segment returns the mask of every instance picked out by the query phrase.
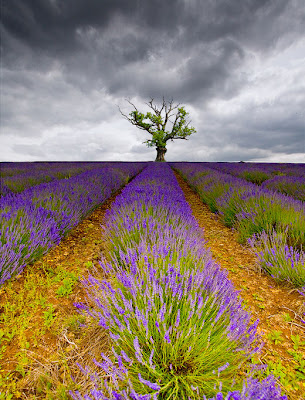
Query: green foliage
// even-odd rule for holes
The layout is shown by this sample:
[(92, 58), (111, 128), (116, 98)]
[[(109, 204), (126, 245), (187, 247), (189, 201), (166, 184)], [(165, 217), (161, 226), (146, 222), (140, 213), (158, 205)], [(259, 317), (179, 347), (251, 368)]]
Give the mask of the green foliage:
[(270, 179), (270, 174), (263, 172), (265, 171), (255, 170), (244, 170), (239, 176), (253, 183), (260, 185), (266, 180)]
[(272, 330), (274, 331), (271, 331), (268, 335), (269, 340), (273, 341), (276, 344), (280, 343), (285, 340), (284, 339), (282, 336), (282, 332), (280, 331)]
[(294, 344), (294, 350), (299, 350), (300, 347), (305, 347), (305, 341), (302, 340), (300, 336), (300, 335), (296, 334), (298, 335), (291, 335), (291, 338)]
[(79, 333), (81, 325), (85, 323), (85, 318), (84, 316), (77, 313), (68, 317), (65, 322), (65, 325), (67, 325), (67, 329), (72, 332), (75, 333)]
[(24, 351), (22, 351), (18, 353), (17, 356), (18, 363), (15, 369), (18, 372), (24, 377), (25, 376), (29, 366), (31, 365), (31, 360), (29, 359)]
[[(266, 378), (269, 374), (273, 374), (281, 385), (282, 389), (292, 394), (298, 391), (298, 393), (303, 392), (303, 384), (305, 376), (305, 361), (304, 354), (292, 350), (288, 350), (288, 353), (292, 355), (293, 358), (290, 360), (290, 364), (285, 366), (282, 364), (281, 360), (277, 361), (267, 358), (264, 363), (265, 367), (266, 368), (256, 369), (253, 377), (260, 380)], [(252, 359), (252, 363), (255, 365), (259, 365), (262, 361), (255, 355)]]
[[(299, 349), (298, 347), (299, 346), (294, 346), (294, 350), (287, 351), (293, 356), (293, 361), (294, 367), (296, 374), (296, 378), (300, 380), (301, 381), (305, 381), (305, 357), (304, 352), (299, 351)], [(300, 335), (295, 335), (298, 336)], [(296, 347), (297, 347), (297, 351), (296, 348)]]
[(274, 279), (280, 282), (283, 281), (287, 281), (291, 283), (296, 287), (302, 287), (305, 283), (305, 253), (296, 251), (291, 247), (287, 246), (288, 239), (287, 230), (283, 232), (272, 232), (268, 235), (264, 232), (249, 241), (251, 245), (254, 249), (262, 268), (273, 276)]
[(59, 267), (54, 270), (49, 270), (48, 272), (48, 276), (49, 274), (48, 281), (50, 278), (50, 282), (54, 283), (61, 282), (61, 285), (57, 288), (56, 293), (57, 297), (62, 297), (67, 296), (72, 293), (74, 287), (78, 280), (78, 275), (74, 272), (70, 272), (61, 267)]
[(67, 277), (63, 279), (62, 284), (56, 291), (56, 293), (58, 297), (62, 297), (67, 296), (72, 293), (75, 282), (75, 280), (70, 277)]
[(55, 311), (54, 306), (50, 304), (47, 310), (43, 312), (44, 318), (44, 326), (45, 324), (46, 328), (50, 328), (54, 321), (56, 317), (55, 318), (54, 311)]
[[(192, 134), (196, 132), (195, 128), (190, 126), (187, 120), (188, 113), (183, 106), (178, 105), (174, 106), (172, 100), (167, 104), (164, 99), (161, 108), (157, 108), (152, 99), (148, 104), (153, 111), (153, 112), (150, 111), (145, 114), (137, 110), (135, 106), (129, 101), (129, 103), (136, 109), (129, 113), (129, 117), (125, 115), (121, 112), (122, 114), (127, 120), (140, 129), (147, 131), (153, 137), (144, 142), (148, 147), (165, 148), (168, 140), (182, 139), (186, 139)], [(172, 123), (171, 129), (166, 129), (168, 122)], [(174, 116), (174, 121), (169, 120)], [(172, 112), (176, 109), (175, 113)]]
[(284, 313), (283, 316), (284, 320), (289, 323), (290, 321), (291, 323), (293, 319), (291, 317), (289, 313)]

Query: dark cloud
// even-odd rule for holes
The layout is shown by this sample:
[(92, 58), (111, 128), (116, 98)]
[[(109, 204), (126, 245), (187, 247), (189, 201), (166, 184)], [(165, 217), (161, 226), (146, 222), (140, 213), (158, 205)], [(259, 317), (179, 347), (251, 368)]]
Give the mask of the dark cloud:
[[(115, 104), (122, 104), (125, 97), (130, 97), (142, 103), (152, 96), (159, 100), (164, 96), (192, 107), (200, 134), (194, 140), (198, 144), (220, 149), (226, 139), (238, 146), (222, 152), (222, 157), (235, 157), (235, 151), (247, 152), (247, 157), (266, 148), (276, 152), (298, 152), (304, 140), (304, 128), (301, 109), (304, 105), (304, 82), (295, 66), (290, 70), (286, 60), (282, 62), (287, 70), (279, 74), (288, 80), (286, 89), (279, 94), (275, 88), (281, 78), (272, 72), (264, 78), (256, 75), (254, 65), (275, 57), (305, 38), (305, 8), (302, 0), (166, 0), (2, 0), (1, 30), (2, 38), (2, 106), (1, 125), (6, 135), (22, 138), (42, 137), (43, 132), (60, 131), (61, 126), (68, 127), (70, 132), (83, 132), (85, 126), (94, 133), (106, 120), (115, 123), (120, 116)], [(61, 157), (68, 151), (81, 154), (81, 158), (92, 157), (100, 151), (109, 158), (116, 154), (144, 156), (145, 145), (142, 152), (138, 134), (131, 130), (135, 142), (126, 149), (118, 149), (120, 133), (118, 127), (116, 145), (99, 148), (92, 146), (86, 150), (83, 142), (76, 134), (72, 148), (65, 142), (60, 151)], [(261, 99), (264, 89), (263, 78), (275, 98), (272, 104), (260, 99), (256, 102), (246, 98), (238, 104), (238, 111), (233, 110), (236, 100), (250, 89)], [(20, 154), (28, 151), (25, 143), (17, 143), (12, 151)], [(213, 102), (220, 102), (222, 106), (233, 109), (222, 114)], [(56, 152), (48, 140), (44, 154)], [(172, 154), (180, 155), (180, 144)], [(289, 71), (294, 74), (296, 82), (289, 78)], [(268, 81), (276, 82), (272, 88)]]
[(25, 43), (30, 47), (60, 55), (68, 50), (72, 51), (76, 49), (79, 45), (76, 34), (78, 29), (84, 28), (97, 27), (101, 29), (105, 28), (113, 15), (119, 11), (127, 15), (131, 12), (132, 8), (128, 7), (128, 2), (116, 0), (101, 1), (95, 0), (57, 0), (26, 0), (21, 2), (18, 0), (4, 0), (2, 7), (2, 22), (5, 30), (14, 37)]
[[(166, 33), (166, 41), (175, 40), (173, 35), (177, 32), (179, 40), (183, 37), (184, 44), (201, 41), (210, 42), (228, 36), (250, 40), (257, 44), (259, 38), (265, 38), (263, 45), (268, 45), (277, 38), (278, 34), (288, 29), (295, 31), (300, 30), (304, 19), (304, 10), (302, 10), (302, 1), (270, 0), (246, 0), (242, 2), (238, 0), (205, 1), (197, 0), (153, 0), (146, 2), (139, 0), (32, 0), (3, 0), (2, 11), (2, 22), (4, 27), (10, 34), (31, 46), (42, 50), (59, 52), (70, 49), (74, 50), (78, 43), (76, 34), (78, 29), (96, 28), (102, 35), (116, 16), (121, 16), (123, 22), (131, 23), (140, 28), (144, 36), (149, 34), (152, 44)], [(263, 29), (257, 30), (256, 36), (247, 34), (258, 25)], [(294, 24), (290, 26), (291, 20), (283, 15), (288, 10), (289, 16), (295, 17)], [(278, 21), (282, 22), (281, 26), (276, 25)], [(124, 31), (124, 25), (120, 28)]]

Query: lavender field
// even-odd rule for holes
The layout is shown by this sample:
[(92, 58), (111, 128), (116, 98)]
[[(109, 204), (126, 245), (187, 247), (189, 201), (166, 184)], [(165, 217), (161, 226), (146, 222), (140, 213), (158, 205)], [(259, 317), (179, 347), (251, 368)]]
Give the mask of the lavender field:
[[(269, 166), (255, 166), (245, 167), (245, 164), (230, 164), (224, 163), (219, 165), (214, 163), (172, 163), (173, 168), (177, 169), (187, 181), (197, 192), (205, 204), (209, 206), (212, 212), (218, 212), (224, 224), (237, 230), (242, 243), (249, 242), (256, 252), (262, 268), (278, 281), (286, 281), (304, 290), (305, 282), (305, 254), (303, 250), (305, 246), (305, 202), (297, 199), (304, 197), (300, 195), (305, 189), (305, 179), (304, 174), (305, 166), (300, 165), (284, 167), (279, 165)], [(279, 171), (283, 174), (281, 178), (286, 179), (285, 184), (290, 189), (283, 193), (279, 187), (272, 186), (276, 179), (265, 180), (262, 185), (256, 184), (258, 175), (264, 174), (268, 175), (274, 174)], [(247, 173), (253, 173), (251, 181), (241, 178)], [(265, 183), (271, 182), (270, 187)], [(288, 196), (287, 192), (293, 194)]]
[[(13, 336), (9, 330), (21, 313), (14, 310), (14, 285), (30, 272), (33, 265), (62, 243), (79, 224), (116, 193), (99, 233), (103, 240), (103, 248), (97, 264), (86, 277), (77, 274), (66, 295), (68, 299), (78, 284), (87, 294), (72, 306), (79, 315), (76, 331), (80, 338), (88, 325), (104, 333), (106, 346), (88, 365), (77, 358), (66, 360), (65, 375), (55, 383), (44, 376), (34, 391), (36, 398), (81, 399), (186, 399), (234, 400), (259, 399), (301, 399), (305, 378), (304, 339), (297, 333), (291, 334), (289, 345), (292, 369), (286, 371), (278, 357), (276, 365), (259, 360), (263, 345), (261, 335), (265, 322), (255, 317), (230, 279), (225, 268), (215, 260), (174, 173), (180, 174), (224, 225), (237, 232), (239, 242), (254, 253), (260, 269), (284, 292), (293, 291), (293, 300), (303, 298), (305, 290), (305, 208), (304, 203), (305, 165), (226, 163), (1, 163), (1, 216), (0, 291), (3, 316), (0, 320), (1, 346), (1, 362), (12, 353), (17, 339), (27, 355), (32, 339), (25, 342), (16, 329)], [(17, 367), (0, 375), (0, 399), (29, 396), (17, 383), (31, 377), (32, 368), (20, 368), (20, 359)], [(301, 333), (305, 329), (304, 307), (293, 311), (299, 318), (287, 322)], [(67, 275), (55, 276), (56, 285), (72, 277)], [(283, 336), (275, 334), (274, 345), (283, 340)], [(56, 329), (49, 317), (47, 330)]]
[[(12, 276), (21, 272), (25, 265), (35, 260), (47, 252), (49, 248), (59, 243), (62, 237), (74, 226), (99, 204), (104, 202), (111, 194), (122, 186), (142, 168), (144, 164), (123, 165), (109, 166), (109, 163), (88, 163), (82, 166), (70, 165), (65, 163), (61, 166), (56, 164), (50, 167), (44, 163), (36, 168), (30, 164), (25, 165), (21, 163), (20, 167), (1, 166), (1, 176), (10, 175), (10, 178), (2, 178), (3, 192), (1, 199), (1, 238), (0, 271), (0, 285)], [(40, 183), (42, 179), (49, 183)], [(16, 184), (18, 180), (18, 191)]]

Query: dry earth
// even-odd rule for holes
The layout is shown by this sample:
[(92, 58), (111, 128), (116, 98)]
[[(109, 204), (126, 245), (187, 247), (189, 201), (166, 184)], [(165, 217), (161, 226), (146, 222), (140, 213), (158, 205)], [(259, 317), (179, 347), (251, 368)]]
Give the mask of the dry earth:
[[(71, 323), (71, 318), (78, 316), (74, 302), (86, 302), (87, 296), (82, 284), (77, 281), (71, 294), (60, 297), (55, 294), (62, 282), (50, 282), (50, 273), (59, 269), (85, 277), (92, 273), (104, 278), (98, 270), (100, 257), (104, 250), (104, 245), (101, 226), (104, 222), (105, 213), (120, 191), (118, 191), (101, 206), (97, 208), (68, 234), (60, 243), (35, 263), (28, 265), (20, 275), (10, 282), (6, 282), (0, 289), (0, 311), (9, 314), (4, 305), (18, 303), (17, 311), (11, 314), (9, 321), (11, 327), (20, 325), (20, 334), (15, 335), (12, 340), (6, 342), (6, 349), (1, 362), (1, 372), (3, 377), (0, 381), (0, 393), (12, 394), (12, 399), (52, 399), (66, 398), (59, 396), (60, 391), (64, 392), (65, 388), (71, 384), (70, 371), (82, 381), (83, 377), (74, 362), (79, 362), (84, 365), (89, 364), (91, 359), (102, 351), (107, 344), (108, 339), (103, 331), (94, 327), (89, 327), (83, 331), (78, 329), (76, 323)], [(54, 324), (46, 329), (42, 329), (44, 324), (44, 309), (40, 307), (33, 308), (31, 304), (41, 298), (45, 298), (47, 303), (53, 307)], [(20, 353), (25, 355), (24, 374), (20, 369)], [(5, 324), (0, 322), (0, 330), (6, 330)]]
[[(207, 241), (207, 245), (211, 250), (213, 257), (219, 265), (227, 270), (229, 279), (233, 282), (236, 289), (240, 291), (240, 295), (251, 312), (254, 320), (260, 319), (258, 330), (265, 344), (259, 358), (262, 363), (276, 363), (281, 362), (283, 371), (291, 372), (293, 358), (289, 352), (294, 350), (294, 343), (291, 335), (298, 335), (305, 341), (305, 327), (300, 321), (300, 317), (304, 311), (304, 297), (294, 289), (277, 283), (269, 276), (261, 272), (258, 266), (256, 257), (247, 246), (241, 245), (237, 239), (237, 232), (223, 225), (218, 215), (213, 213), (209, 209), (179, 174), (175, 172), (176, 177), (192, 210), (194, 215), (203, 231), (204, 237)], [(298, 383), (301, 389), (297, 390), (289, 386), (282, 389), (289, 389), (289, 399), (305, 400), (305, 382), (300, 380)], [(282, 340), (276, 342), (272, 338), (280, 331)], [(305, 356), (304, 347), (297, 350)], [(287, 312), (290, 317), (287, 322)]]
[[(71, 383), (70, 372), (82, 379), (81, 375), (75, 365), (76, 360), (84, 365), (90, 363), (90, 358), (107, 349), (107, 335), (99, 328), (92, 326), (80, 330), (66, 323), (68, 318), (76, 315), (74, 302), (86, 300), (86, 294), (81, 284), (76, 282), (70, 295), (62, 297), (55, 296), (60, 282), (50, 284), (49, 272), (59, 267), (69, 272), (76, 273), (80, 276), (86, 276), (93, 270), (93, 266), (98, 267), (98, 260), (104, 250), (104, 245), (101, 226), (104, 222), (105, 211), (111, 207), (115, 194), (103, 205), (95, 210), (63, 239), (61, 243), (34, 264), (27, 266), (21, 275), (0, 289), (0, 311), (6, 312), (5, 305), (15, 303), (22, 305), (16, 314), (12, 314), (10, 324), (19, 324), (27, 318), (27, 329), (21, 331), (22, 338), (17, 335), (6, 341), (6, 349), (2, 361), (1, 372), (3, 377), (1, 393), (14, 393), (9, 399), (21, 399), (64, 398), (59, 396), (60, 390), (64, 391)], [(293, 334), (304, 338), (304, 331), (298, 317), (304, 310), (304, 298), (296, 291), (275, 283), (273, 279), (261, 273), (257, 266), (255, 257), (248, 248), (239, 244), (237, 240), (237, 233), (221, 224), (218, 216), (210, 212), (184, 180), (176, 173), (178, 180), (198, 222), (204, 232), (204, 236), (215, 260), (228, 271), (229, 276), (255, 319), (260, 318), (259, 331), (263, 336), (265, 345), (257, 361), (264, 363), (281, 362), (282, 370), (290, 373), (293, 364), (290, 352), (295, 345), (291, 338)], [(44, 310), (40, 307), (32, 310), (30, 292), (36, 299), (43, 295), (54, 308), (55, 323), (48, 329), (42, 330)], [(305, 382), (298, 382), (300, 390), (289, 383), (284, 387), (288, 392), (290, 400), (304, 400)], [(16, 371), (16, 366), (20, 365), (20, 353), (25, 355), (28, 361), (23, 373)], [(275, 344), (272, 334), (281, 330), (281, 340)], [(1, 329), (6, 329), (2, 323)], [(84, 380), (81, 385), (87, 385)]]

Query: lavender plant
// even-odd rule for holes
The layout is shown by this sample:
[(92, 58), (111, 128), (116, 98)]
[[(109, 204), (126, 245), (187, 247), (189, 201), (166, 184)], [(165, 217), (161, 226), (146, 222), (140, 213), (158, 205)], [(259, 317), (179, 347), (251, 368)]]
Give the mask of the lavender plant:
[[(228, 226), (233, 227), (239, 232), (239, 240), (244, 243), (255, 234), (259, 236), (263, 232), (270, 236), (274, 230), (280, 234), (284, 231), (286, 232), (285, 238), (286, 242), (282, 244), (281, 254), (285, 254), (285, 246), (293, 247), (296, 254), (301, 252), (305, 244), (305, 208), (303, 202), (295, 200), (288, 196), (263, 188), (251, 183), (248, 183), (243, 180), (198, 164), (182, 163), (173, 163), (172, 165), (180, 171), (189, 182), (198, 192), (203, 201), (210, 205), (210, 199), (213, 198), (213, 205), (212, 210), (216, 210), (220, 215), (223, 221)], [(292, 282), (295, 275), (291, 275), (291, 269), (285, 261), (279, 271), (285, 280), (290, 275), (289, 281)], [(299, 286), (299, 281), (295, 276), (294, 281), (296, 286)], [(202, 176), (200, 174), (202, 170), (206, 173)], [(283, 272), (287, 268), (286, 274)]]
[(255, 196), (248, 195), (247, 198), (240, 198), (242, 201), (241, 211), (236, 216), (236, 220), (234, 227), (238, 230), (240, 241), (243, 243), (254, 234), (258, 234), (264, 231), (271, 234), (273, 230), (280, 232), (286, 229), (287, 231), (286, 239), (288, 244), (299, 250), (305, 245), (305, 205), (298, 201), (286, 198), (286, 197), (276, 193), (256, 192)]
[(19, 193), (26, 189), (39, 184), (49, 182), (58, 179), (67, 179), (84, 172), (87, 171), (102, 167), (106, 168), (110, 167), (120, 170), (120, 163), (106, 162), (101, 163), (99, 162), (39, 162), (37, 163), (0, 163), (0, 196), (4, 196), (8, 193), (12, 192), (15, 193)]
[[(277, 385), (275, 380), (271, 375), (260, 382), (256, 379), (249, 379), (244, 382), (243, 383), (242, 389), (230, 391), (226, 394), (221, 391), (211, 398), (207, 398), (205, 395), (199, 399), (206, 400), (288, 400), (287, 396), (281, 394), (281, 391)], [(79, 391), (71, 392), (72, 398), (75, 400), (114, 400), (112, 399), (121, 400), (158, 400), (159, 398), (157, 394), (153, 395), (149, 394), (143, 395), (137, 394), (134, 390), (118, 392), (110, 389), (105, 379), (104, 386), (108, 389), (107, 394), (97, 389), (91, 391), (90, 396), (83, 397)], [(84, 370), (84, 374), (89, 374), (89, 370)], [(189, 397), (188, 400), (193, 400), (193, 397)]]
[(241, 177), (245, 173), (255, 173), (260, 173), (268, 175), (269, 177), (276, 176), (280, 176), (287, 177), (291, 176), (298, 177), (305, 177), (305, 164), (303, 163), (296, 164), (296, 163), (291, 164), (291, 163), (248, 163), (224, 162), (218, 163), (212, 162), (214, 163), (200, 163), (209, 168), (215, 169), (221, 172), (228, 173), (234, 176)]
[[(12, 192), (16, 193), (21, 192), (27, 188), (37, 185), (44, 182), (51, 182), (54, 178), (50, 172), (42, 171), (38, 171), (30, 174), (26, 173), (24, 174), (20, 174), (0, 179), (1, 187), (4, 185), (5, 187), (9, 188)], [(6, 194), (3, 193), (1, 188), (2, 195)]]
[(5, 196), (9, 194), (10, 194), (14, 193), (8, 188), (8, 186), (3, 183), (1, 183), (0, 188), (0, 199), (1, 197), (1, 196)]
[(47, 252), (49, 248), (59, 243), (63, 236), (95, 207), (103, 202), (116, 190), (125, 184), (129, 177), (135, 175), (145, 164), (130, 164), (124, 166), (119, 170), (111, 168), (100, 168), (92, 170), (66, 180), (55, 180), (48, 183), (44, 183), (28, 189), (19, 194), (8, 195), (1, 198), (0, 249), (0, 285), (12, 276), (21, 272), (25, 265), (35, 260)]
[(268, 189), (277, 191), (293, 197), (298, 200), (305, 201), (305, 177), (285, 176), (277, 176), (265, 181), (262, 186)]
[(268, 234), (264, 231), (260, 235), (255, 235), (249, 239), (249, 243), (253, 248), (262, 268), (269, 273), (272, 277), (278, 281), (287, 281), (298, 287), (305, 287), (305, 253), (302, 251), (297, 251), (291, 246), (287, 245), (287, 231), (279, 232), (274, 231)]
[(271, 178), (271, 174), (269, 174), (264, 171), (256, 169), (251, 169), (253, 170), (245, 170), (241, 173), (238, 176), (250, 182), (260, 185), (265, 181)]
[[(109, 243), (107, 259), (112, 262), (101, 262), (101, 266), (112, 278), (112, 284), (91, 277), (84, 283), (94, 308), (83, 304), (77, 305), (81, 312), (92, 317), (102, 327), (108, 331), (112, 344), (111, 354), (101, 354), (101, 360), (93, 360), (105, 377), (104, 381), (99, 373), (92, 374), (85, 366), (81, 366), (82, 371), (95, 383), (95, 389), (83, 397), (79, 392), (72, 393), (75, 399), (87, 398), (100, 399), (201, 399), (211, 396), (229, 395), (242, 364), (258, 349), (254, 348), (257, 322), (251, 325), (249, 313), (242, 308), (238, 295), (226, 275), (213, 261), (202, 240), (201, 234), (174, 176), (166, 164), (149, 167), (134, 179), (117, 198), (108, 214), (105, 230)], [(271, 393), (274, 382), (260, 384), (256, 382), (233, 394), (243, 396), (252, 389), (262, 394), (264, 390)]]
[[(167, 399), (175, 396), (182, 399), (194, 395), (194, 387), (198, 388), (197, 393), (212, 395), (222, 379), (224, 390), (231, 386), (233, 376), (249, 355), (249, 347), (254, 338), (256, 325), (248, 326), (249, 320), (245, 312), (237, 311), (237, 304), (234, 308), (230, 299), (220, 301), (217, 295), (208, 292), (204, 285), (204, 274), (196, 276), (192, 270), (182, 275), (179, 264), (163, 273), (157, 271), (158, 264), (146, 263), (142, 261), (140, 268), (144, 268), (144, 274), (137, 271), (136, 275), (124, 273), (116, 274), (115, 288), (104, 282), (97, 284), (94, 294), (96, 301), (95, 311), (88, 311), (102, 327), (109, 329), (113, 344), (113, 354), (125, 354), (122, 362), (127, 374), (126, 380), (117, 384), (120, 389), (130, 386), (129, 379), (135, 392), (143, 394), (152, 393), (152, 385), (159, 386), (158, 393), (160, 399)], [(96, 362), (107, 374), (111, 374), (111, 368), (103, 363)], [(148, 382), (145, 386), (139, 375)], [(93, 279), (86, 284), (95, 283)], [(115, 362), (119, 363), (118, 357)]]
[(304, 189), (305, 181), (305, 164), (299, 164), (253, 163), (202, 163), (207, 168), (214, 169), (238, 177), (243, 178), (248, 181), (269, 189), (289, 195), (296, 199), (304, 201), (305, 199)]

